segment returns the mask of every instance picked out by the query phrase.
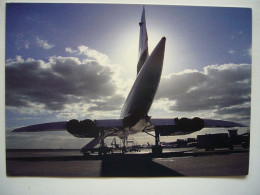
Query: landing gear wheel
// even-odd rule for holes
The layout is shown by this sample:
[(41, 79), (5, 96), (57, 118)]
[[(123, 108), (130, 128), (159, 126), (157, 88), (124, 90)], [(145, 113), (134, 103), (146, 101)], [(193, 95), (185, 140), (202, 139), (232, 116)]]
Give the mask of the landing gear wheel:
[(84, 151), (83, 156), (86, 157), (90, 156), (90, 153), (89, 152), (85, 152)]
[(233, 145), (230, 145), (229, 148), (229, 150), (233, 150), (234, 149)]
[(104, 146), (103, 147), (99, 147), (98, 150), (98, 154), (99, 156), (103, 156), (107, 154), (108, 152), (107, 148)]
[(156, 156), (163, 154), (162, 153), (162, 146), (158, 145), (159, 146), (153, 146), (152, 149), (152, 154)]

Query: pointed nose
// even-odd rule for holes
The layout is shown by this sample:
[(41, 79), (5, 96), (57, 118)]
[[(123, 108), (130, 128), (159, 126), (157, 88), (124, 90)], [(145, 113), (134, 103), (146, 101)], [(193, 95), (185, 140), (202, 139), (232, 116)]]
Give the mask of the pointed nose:
[(167, 37), (162, 37), (162, 38), (158, 44), (160, 47), (163, 47), (163, 52), (165, 48), (166, 38)]
[(163, 56), (164, 54), (165, 47), (166, 41), (166, 37), (162, 37), (162, 38), (157, 45), (156, 48), (159, 47), (162, 52), (163, 50)]
[[(154, 69), (154, 71), (156, 71), (161, 72), (161, 71), (163, 64), (165, 48), (166, 39), (167, 38), (163, 37), (156, 46), (147, 60), (146, 64), (147, 64), (148, 67), (149, 65), (149, 69)], [(156, 69), (158, 70), (155, 70)]]
[(156, 56), (160, 56), (160, 57), (164, 56), (165, 47), (166, 39), (167, 38), (163, 37), (156, 46), (151, 54), (151, 56), (155, 55)]

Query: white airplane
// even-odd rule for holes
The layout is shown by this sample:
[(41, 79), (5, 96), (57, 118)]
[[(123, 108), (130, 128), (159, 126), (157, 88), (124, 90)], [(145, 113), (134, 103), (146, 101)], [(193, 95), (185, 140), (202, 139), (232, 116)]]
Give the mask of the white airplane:
[[(82, 151), (89, 151), (100, 142), (99, 153), (104, 154), (108, 152), (104, 143), (104, 139), (109, 136), (118, 136), (125, 141), (128, 135), (140, 132), (145, 132), (150, 135), (155, 137), (155, 144), (152, 148), (152, 152), (159, 155), (162, 151), (162, 148), (159, 143), (160, 141), (160, 136), (183, 135), (198, 131), (206, 127), (244, 127), (245, 125), (228, 121), (207, 119), (203, 119), (196, 117), (192, 119), (185, 118), (177, 119), (179, 118), (154, 119), (148, 116), (148, 112), (151, 106), (159, 84), (161, 76), (163, 65), (166, 38), (164, 37), (161, 39), (150, 55), (148, 52), (148, 38), (146, 26), (145, 9), (143, 8), (140, 25), (139, 54), (139, 59), (137, 65), (137, 76), (135, 81), (122, 108), (120, 118), (118, 119), (114, 119), (94, 120), (88, 119), (81, 121), (74, 119), (67, 121), (47, 123), (28, 126), (15, 129), (12, 132), (29, 132), (52, 131), (62, 131), (66, 130), (76, 137), (83, 138), (92, 138), (94, 139), (82, 148)], [(156, 132), (155, 135), (148, 133), (152, 131)]]

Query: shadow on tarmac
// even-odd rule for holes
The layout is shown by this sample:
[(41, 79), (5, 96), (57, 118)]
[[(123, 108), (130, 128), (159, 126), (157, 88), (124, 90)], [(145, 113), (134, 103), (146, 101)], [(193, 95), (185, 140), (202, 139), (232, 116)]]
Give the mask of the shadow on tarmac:
[[(186, 176), (181, 173), (176, 171), (172, 168), (166, 166), (165, 163), (157, 163), (157, 161), (162, 162), (167, 158), (177, 157), (185, 157), (212, 156), (219, 155), (223, 156), (229, 155), (232, 153), (244, 153), (249, 151), (243, 150), (235, 151), (230, 152), (225, 151), (203, 152), (174, 152), (164, 153), (159, 156), (155, 156), (150, 153), (128, 154), (116, 153), (102, 156), (96, 155), (82, 156), (78, 155), (72, 156), (68, 154), (61, 155), (59, 152), (57, 157), (55, 153), (43, 152), (39, 154), (41, 156), (27, 156), (31, 153), (13, 152), (7, 159), (7, 175), (12, 176), (24, 176), (26, 175), (35, 176), (44, 174), (44, 176), (59, 176), (63, 175), (68, 176), (111, 177), (156, 177), (179, 176)], [(19, 166), (23, 166), (24, 168), (20, 170)], [(48, 172), (53, 169), (56, 171)], [(82, 167), (82, 170), (77, 168)], [(240, 170), (239, 166), (238, 170)]]
[[(112, 154), (101, 156), (95, 155), (85, 156), (49, 156), (27, 157), (17, 157), (7, 158), (8, 162), (12, 161), (12, 162), (16, 161), (25, 162), (44, 162), (49, 162), (53, 163), (58, 162), (86, 162), (86, 166), (87, 164), (92, 161), (94, 162), (98, 160), (101, 161), (100, 174), (99, 176), (104, 177), (153, 177), (176, 176), (185, 176), (171, 169), (157, 163), (153, 161), (153, 156), (150, 154), (125, 154), (118, 153), (116, 154)], [(12, 175), (12, 172), (7, 174)], [(169, 157), (169, 154), (165, 155)]]
[(152, 161), (152, 159), (138, 160), (130, 159), (132, 160), (117, 160), (117, 161), (109, 159), (104, 159), (102, 162), (101, 176), (106, 177), (151, 177), (172, 176), (185, 176), (175, 171), (157, 163)]

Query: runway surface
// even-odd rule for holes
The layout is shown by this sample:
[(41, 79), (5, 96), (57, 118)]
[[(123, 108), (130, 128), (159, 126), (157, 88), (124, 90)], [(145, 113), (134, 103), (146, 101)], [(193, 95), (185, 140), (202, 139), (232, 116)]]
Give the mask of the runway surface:
[(249, 156), (249, 151), (240, 148), (232, 151), (221, 149), (214, 151), (207, 152), (203, 150), (190, 150), (186, 148), (184, 149), (164, 149), (164, 154), (160, 156), (153, 156), (148, 149), (145, 149), (141, 152), (134, 152), (126, 154), (116, 153), (100, 157), (97, 155), (92, 155), (88, 157), (83, 157), (79, 150), (7, 150), (6, 155), (7, 176), (39, 176), (62, 177), (158, 177), (181, 176), (239, 176), (248, 174)]

